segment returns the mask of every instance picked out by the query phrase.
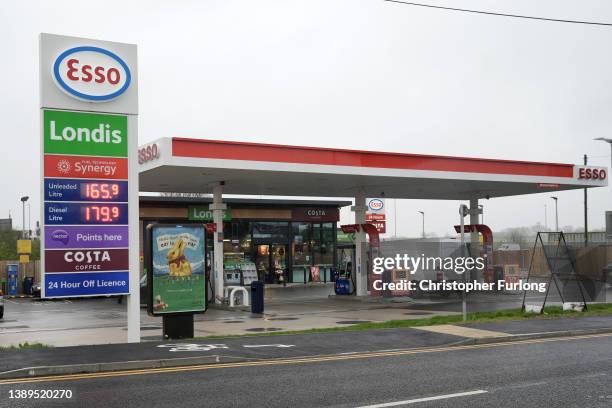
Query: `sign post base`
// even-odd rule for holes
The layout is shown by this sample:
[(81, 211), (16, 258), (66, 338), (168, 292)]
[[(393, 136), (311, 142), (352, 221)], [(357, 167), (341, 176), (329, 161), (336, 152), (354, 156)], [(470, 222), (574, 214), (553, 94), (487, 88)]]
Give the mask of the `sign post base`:
[(194, 314), (182, 314), (180, 315), (163, 315), (163, 335), (164, 339), (177, 339), (194, 338)]

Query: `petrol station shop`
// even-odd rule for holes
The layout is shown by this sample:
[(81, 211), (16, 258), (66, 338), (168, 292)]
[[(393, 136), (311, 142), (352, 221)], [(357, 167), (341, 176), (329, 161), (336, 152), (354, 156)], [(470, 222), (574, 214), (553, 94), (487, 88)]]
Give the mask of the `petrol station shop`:
[[(352, 204), (348, 201), (335, 201), (248, 199), (229, 198), (225, 200), (227, 207), (223, 212), (223, 251), (224, 279), (227, 284), (244, 284), (238, 271), (256, 271), (258, 279), (270, 284), (328, 282), (332, 280), (332, 268), (338, 263), (337, 236), (340, 208)], [(213, 224), (213, 212), (209, 209), (213, 199), (204, 197), (164, 197), (140, 196), (140, 233), (142, 238), (147, 226), (152, 223), (187, 224)], [(206, 235), (207, 270), (210, 271), (213, 259), (214, 235), (210, 230)]]

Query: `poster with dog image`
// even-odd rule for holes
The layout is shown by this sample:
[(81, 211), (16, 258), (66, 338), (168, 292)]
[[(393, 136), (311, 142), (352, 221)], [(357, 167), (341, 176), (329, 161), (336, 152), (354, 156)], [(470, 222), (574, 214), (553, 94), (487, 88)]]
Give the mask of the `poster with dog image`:
[(191, 312), (200, 312), (206, 310), (205, 295), (205, 231), (203, 227), (191, 227), (175, 226), (171, 227), (159, 226), (152, 229), (152, 255), (153, 261), (152, 270), (153, 314)]

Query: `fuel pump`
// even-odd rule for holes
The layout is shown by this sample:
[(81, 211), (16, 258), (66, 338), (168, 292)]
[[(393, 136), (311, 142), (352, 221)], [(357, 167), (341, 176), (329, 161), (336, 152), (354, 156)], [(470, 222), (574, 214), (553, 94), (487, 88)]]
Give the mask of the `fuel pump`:
[[(370, 289), (370, 293), (375, 296), (381, 294), (372, 288), (372, 278), (379, 279), (378, 275), (374, 275), (371, 271), (373, 259), (380, 255), (380, 241), (378, 231), (374, 225), (365, 223), (367, 224), (356, 224), (342, 225), (341, 228), (344, 233), (353, 233), (363, 231), (368, 234), (369, 242), (367, 257), (368, 285)], [(340, 278), (341, 280), (339, 284), (336, 280), (336, 294), (354, 294), (356, 290), (355, 279), (353, 271), (353, 263), (351, 263), (350, 273), (348, 277)], [(350, 284), (352, 284), (352, 289), (345, 293), (347, 290), (342, 286)], [(390, 276), (383, 276), (383, 281), (390, 281)], [(345, 268), (345, 276), (346, 274), (346, 270), (349, 268)], [(353, 254), (353, 259), (355, 258)]]

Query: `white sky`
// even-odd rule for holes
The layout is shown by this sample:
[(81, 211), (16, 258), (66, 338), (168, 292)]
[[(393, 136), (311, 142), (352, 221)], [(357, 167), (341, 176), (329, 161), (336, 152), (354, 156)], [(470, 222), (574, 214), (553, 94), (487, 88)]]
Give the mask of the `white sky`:
[[(44, 32), (134, 43), (139, 46), (140, 144), (161, 137), (176, 136), (434, 154), (571, 163), (582, 163), (582, 154), (593, 156), (589, 164), (610, 166), (610, 149), (605, 143), (592, 141), (593, 137), (612, 137), (612, 58), (610, 54), (612, 28), (493, 17), (411, 7), (376, 0), (176, 1), (114, 1), (97, 2), (0, 0), (0, 47), (3, 57), (0, 64), (0, 112), (3, 153), (0, 163), (3, 193), (0, 197), (0, 218), (12, 213), (17, 227), (21, 225), (20, 195), (31, 195), (32, 225), (40, 218), (40, 167), (38, 93), (38, 33)], [(612, 22), (612, 3), (608, 0), (430, 0), (434, 4), (549, 17)], [(495, 230), (544, 222), (544, 206), (548, 203), (548, 225), (554, 225), (554, 204), (547, 193), (532, 196), (485, 200), (485, 222)], [(441, 235), (452, 232), (459, 203), (404, 200), (398, 203), (398, 234), (420, 235), (420, 210), (426, 210), (426, 230)], [(558, 193), (560, 225), (582, 226), (582, 190)], [(610, 209), (611, 187), (590, 190), (590, 228), (603, 228), (605, 209)]]

